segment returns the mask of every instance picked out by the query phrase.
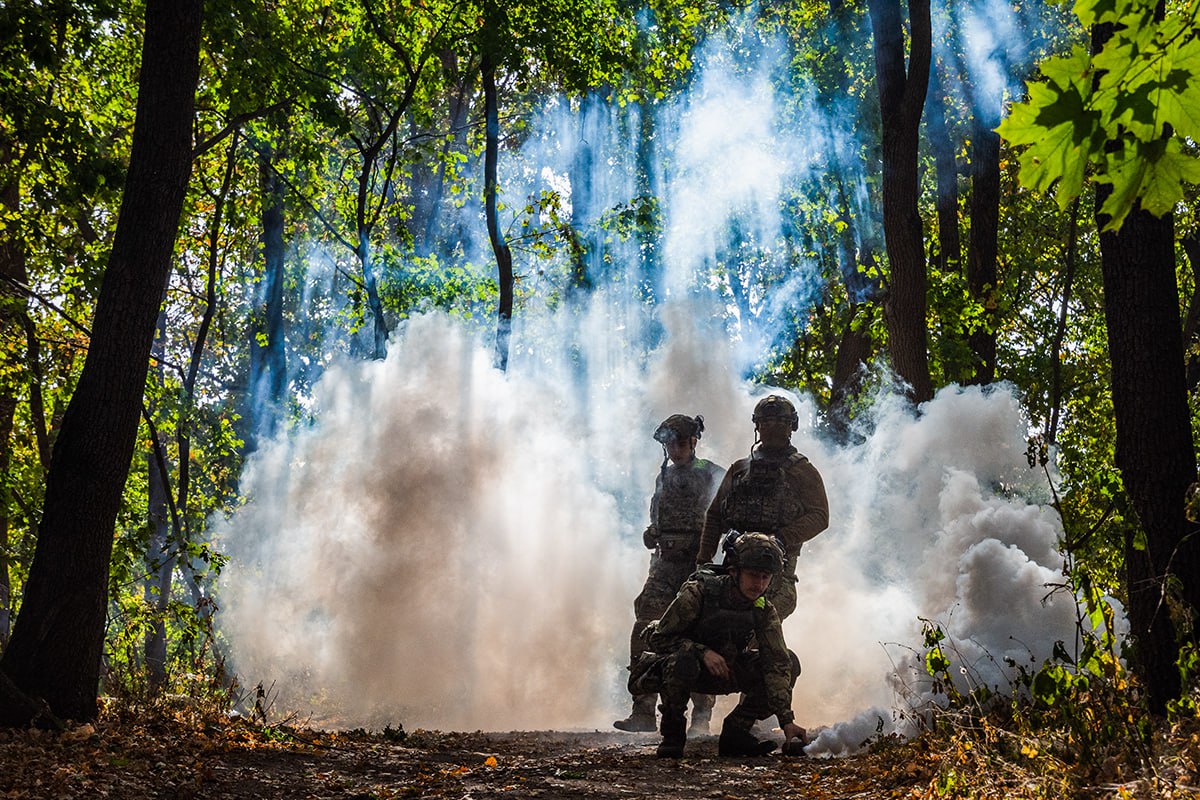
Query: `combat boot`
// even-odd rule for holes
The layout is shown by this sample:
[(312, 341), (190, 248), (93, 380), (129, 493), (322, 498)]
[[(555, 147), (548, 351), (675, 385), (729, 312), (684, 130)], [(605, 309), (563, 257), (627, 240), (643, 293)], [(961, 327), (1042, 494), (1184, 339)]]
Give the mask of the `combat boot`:
[(687, 732), (689, 737), (706, 736), (710, 733), (710, 724), (715, 697), (711, 695), (692, 694), (692, 710), (689, 727)]
[(634, 698), (632, 712), (630, 716), (624, 719), (615, 721), (613, 725), (616, 729), (628, 732), (652, 732), (657, 729), (655, 713), (655, 694), (639, 695)]
[(669, 711), (664, 708), (661, 723), (662, 740), (657, 748), (656, 756), (660, 758), (681, 758), (684, 752), (686, 741), (685, 719), (682, 711)]
[(748, 731), (725, 724), (722, 729), (718, 744), (718, 755), (722, 757), (765, 756), (774, 750), (776, 745), (773, 741), (759, 740)]

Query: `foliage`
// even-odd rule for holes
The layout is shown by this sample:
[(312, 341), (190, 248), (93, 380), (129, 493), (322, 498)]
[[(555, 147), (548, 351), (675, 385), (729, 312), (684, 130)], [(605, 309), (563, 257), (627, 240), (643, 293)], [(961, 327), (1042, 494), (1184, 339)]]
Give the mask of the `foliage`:
[(1150, 0), (1079, 0), (1074, 9), (1084, 27), (1100, 26), (1113, 32), (1094, 56), (1082, 45), (1075, 45), (1068, 55), (1049, 58), (1040, 65), (1045, 82), (1029, 84), (1029, 100), (1015, 106), (1000, 127), (1001, 134), (1013, 144), (1026, 146), (1021, 156), (1021, 183), (1039, 192), (1049, 192), (1057, 183), (1056, 198), (1064, 209), (1081, 193), (1090, 166), (1095, 181), (1113, 186), (1100, 211), (1110, 217), (1105, 229), (1117, 230), (1136, 202), (1158, 217), (1170, 211), (1184, 198), (1186, 185), (1200, 183), (1200, 164), (1193, 146), (1200, 136), (1200, 40), (1194, 34), (1200, 3)]
[(1132, 788), (1123, 796), (1174, 797), (1179, 790), (1177, 753), (1189, 752), (1195, 747), (1191, 732), (1199, 722), (1194, 701), (1196, 657), (1186, 649), (1179, 664), (1188, 673), (1192, 690), (1174, 709), (1175, 718), (1167, 726), (1151, 717), (1137, 700), (1141, 694), (1135, 677), (1128, 671), (1121, 656), (1112, 605), (1093, 584), (1084, 579), (1078, 591), (1086, 614), (1080, 619), (1075, 655), (1060, 641), (1043, 664), (1029, 666), (1009, 660), (1010, 686), (1003, 694), (971, 681), (971, 671), (959, 663), (957, 647), (937, 623), (925, 619), (922, 670), (933, 680), (928, 691), (940, 700), (924, 708), (943, 759), (931, 786), (939, 798), (988, 796), (981, 787), (1008, 786), (1006, 796), (1037, 797), (1084, 797), (1097, 782), (1120, 781)]

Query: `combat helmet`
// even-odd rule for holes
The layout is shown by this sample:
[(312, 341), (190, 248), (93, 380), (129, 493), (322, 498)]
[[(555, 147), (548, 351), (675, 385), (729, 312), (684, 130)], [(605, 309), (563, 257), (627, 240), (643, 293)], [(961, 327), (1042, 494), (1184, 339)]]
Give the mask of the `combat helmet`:
[(700, 439), (704, 426), (703, 416), (699, 415), (692, 417), (681, 414), (673, 414), (663, 421), (656, 429), (653, 436), (655, 440), (665, 445), (680, 439), (686, 441), (693, 437)]
[(793, 404), (783, 396), (772, 394), (764, 398), (757, 403), (752, 414), (752, 420), (756, 425), (761, 421), (766, 419), (783, 418), (789, 421), (792, 431), (798, 430), (799, 417)]
[(747, 532), (739, 535), (727, 542), (726, 548), (726, 564), (731, 567), (760, 570), (776, 575), (783, 571), (785, 556), (784, 550), (773, 536), (758, 532)]

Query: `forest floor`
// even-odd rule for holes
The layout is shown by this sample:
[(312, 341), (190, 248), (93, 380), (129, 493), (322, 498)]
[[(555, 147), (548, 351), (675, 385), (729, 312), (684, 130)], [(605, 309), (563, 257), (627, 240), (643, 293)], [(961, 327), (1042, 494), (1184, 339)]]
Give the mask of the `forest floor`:
[(205, 720), (158, 715), (140, 718), (107, 719), (61, 732), (0, 730), (0, 798), (109, 798), (135, 800), (143, 798), (310, 798), (314, 800), (382, 800), (388, 798), (590, 798), (737, 799), (787, 797), (821, 800), (875, 798), (1005, 797), (1195, 797), (1199, 795), (1138, 780), (1082, 788), (1006, 770), (993, 774), (969, 769), (969, 752), (926, 737), (912, 741), (887, 741), (856, 757), (836, 759), (791, 758), (778, 753), (764, 758), (718, 758), (716, 736), (690, 740), (685, 758), (677, 761), (655, 758), (656, 735), (607, 732), (446, 733), (425, 731), (329, 732), (301, 728), (252, 725), (243, 720)]

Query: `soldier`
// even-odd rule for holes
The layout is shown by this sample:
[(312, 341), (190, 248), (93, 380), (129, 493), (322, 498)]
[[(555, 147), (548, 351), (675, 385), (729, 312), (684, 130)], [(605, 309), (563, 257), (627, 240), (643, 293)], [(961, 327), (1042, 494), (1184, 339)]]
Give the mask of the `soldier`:
[(750, 731), (755, 722), (775, 714), (787, 740), (805, 738), (805, 731), (795, 723), (791, 707), (792, 689), (800, 671), (798, 658), (786, 647), (778, 614), (763, 594), (784, 565), (784, 552), (773, 537), (752, 531), (727, 542), (724, 573), (703, 569), (686, 582), (661, 619), (649, 628), (651, 654), (631, 677), (631, 691), (656, 687), (662, 701), (661, 742), (656, 752), (659, 757), (682, 758), (687, 736), (684, 726), (684, 712), (690, 692), (720, 694), (742, 692), (741, 700), (724, 720), (717, 748), (720, 756), (760, 756), (773, 751), (775, 742), (758, 740)]
[(798, 414), (790, 401), (778, 395), (770, 395), (757, 403), (752, 416), (756, 432), (756, 441), (749, 458), (740, 459), (731, 466), (707, 511), (697, 562), (702, 565), (714, 557), (720, 537), (728, 531), (768, 533), (777, 539), (786, 552), (783, 572), (772, 584), (766, 595), (784, 620), (796, 609), (796, 563), (802, 544), (828, 528), (828, 504), (821, 476), (815, 467), (790, 444), (791, 433), (798, 428)]
[[(650, 507), (650, 524), (642, 535), (645, 546), (653, 551), (648, 576), (643, 589), (634, 602), (635, 620), (631, 637), (631, 670), (645, 649), (642, 632), (650, 622), (661, 617), (693, 570), (706, 510), (724, 474), (723, 468), (694, 454), (704, 426), (702, 417), (674, 414), (661, 423), (653, 434), (663, 447), (664, 455)], [(634, 694), (632, 715), (613, 723), (617, 729), (633, 732), (656, 730), (655, 693)], [(698, 695), (693, 698), (692, 734), (707, 734), (715, 697)]]

